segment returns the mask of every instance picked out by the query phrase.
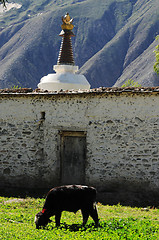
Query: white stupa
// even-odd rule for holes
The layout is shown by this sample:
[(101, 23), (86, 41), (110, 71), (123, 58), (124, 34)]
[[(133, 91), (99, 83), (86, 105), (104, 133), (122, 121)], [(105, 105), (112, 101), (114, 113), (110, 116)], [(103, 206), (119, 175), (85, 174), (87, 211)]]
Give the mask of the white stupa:
[(68, 13), (63, 17), (62, 18), (63, 23), (62, 26), (62, 30), (60, 34), (63, 38), (61, 44), (61, 46), (57, 63), (58, 64), (53, 66), (53, 70), (57, 73), (48, 74), (47, 76), (42, 77), (38, 86), (41, 90), (55, 91), (66, 90), (88, 90), (90, 89), (90, 85), (84, 75), (79, 74), (75, 73), (78, 71), (78, 66), (75, 66), (73, 55), (72, 47), (71, 38), (74, 35), (72, 31), (73, 27), (74, 27), (72, 23), (73, 19), (70, 19), (70, 17)]

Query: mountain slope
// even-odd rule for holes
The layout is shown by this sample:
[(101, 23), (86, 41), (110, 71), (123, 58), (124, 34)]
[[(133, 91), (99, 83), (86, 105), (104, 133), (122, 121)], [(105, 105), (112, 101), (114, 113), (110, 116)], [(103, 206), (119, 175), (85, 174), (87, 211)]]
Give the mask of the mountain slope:
[(16, 0), (16, 3), (23, 5), (18, 9), (13, 9), (0, 16), (1, 29), (0, 34), (0, 88), (9, 87), (16, 85), (35, 88), (39, 82), (41, 77), (53, 71), (51, 66), (56, 64), (60, 45), (61, 39), (58, 35), (61, 30), (61, 16), (68, 12), (74, 19), (74, 32), (76, 36), (72, 39), (75, 61), (81, 68), (79, 72), (86, 76), (92, 87), (120, 85), (129, 78), (142, 83), (143, 86), (159, 85), (159, 80), (153, 71), (153, 65), (155, 58), (153, 51), (155, 45), (154, 41), (155, 37), (159, 32), (159, 4), (158, 0), (106, 0), (65, 0), (67, 1), (57, 0), (52, 1), (36, 0), (32, 1)]
[(134, 7), (132, 14), (123, 28), (119, 30), (112, 40), (105, 45), (99, 52), (84, 64), (80, 71), (82, 73), (86, 75), (87, 79), (93, 81), (93, 86), (98, 87), (99, 85), (106, 86), (111, 86), (115, 83), (115, 86), (121, 86), (124, 82), (130, 78), (142, 84), (142, 86), (155, 86), (159, 84), (159, 80), (158, 76), (154, 73), (153, 68), (155, 57), (153, 51), (155, 48), (155, 37), (159, 32), (159, 23), (158, 12), (154, 0), (151, 5), (145, 2), (147, 1), (143, 1), (141, 6), (141, 1), (137, 1)]

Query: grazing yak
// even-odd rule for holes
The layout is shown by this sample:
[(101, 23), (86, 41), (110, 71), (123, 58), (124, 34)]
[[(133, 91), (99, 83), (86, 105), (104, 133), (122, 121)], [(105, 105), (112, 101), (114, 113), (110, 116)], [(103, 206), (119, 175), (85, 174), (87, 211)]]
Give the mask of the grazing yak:
[(68, 211), (76, 213), (80, 208), (82, 213), (83, 219), (83, 226), (85, 225), (88, 219), (89, 215), (92, 217), (96, 225), (98, 225), (98, 220), (99, 222), (96, 206), (96, 189), (92, 187), (77, 185), (67, 185), (65, 186), (55, 187), (48, 192), (42, 211), (36, 214), (35, 219), (36, 228), (38, 229), (41, 225), (45, 227), (50, 221), (51, 223), (50, 217), (54, 215), (55, 215), (55, 218), (56, 226), (60, 226), (60, 220), (62, 211)]

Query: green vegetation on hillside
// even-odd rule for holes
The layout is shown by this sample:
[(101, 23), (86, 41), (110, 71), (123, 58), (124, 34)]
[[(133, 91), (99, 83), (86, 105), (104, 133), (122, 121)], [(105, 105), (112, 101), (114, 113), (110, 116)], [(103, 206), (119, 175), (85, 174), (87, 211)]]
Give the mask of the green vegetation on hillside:
[(138, 82), (134, 82), (132, 79), (128, 79), (121, 87), (141, 87), (141, 84), (138, 84)]
[(135, 240), (139, 239), (148, 240), (148, 239), (155, 240), (159, 239), (159, 209), (141, 208), (136, 208), (124, 207), (120, 205), (108, 206), (104, 206), (98, 203), (97, 205), (100, 221), (99, 227), (97, 229), (90, 217), (85, 227), (82, 227), (82, 218), (79, 210), (76, 214), (67, 212), (63, 212), (61, 220), (61, 226), (58, 228), (55, 227), (54, 217), (52, 217), (53, 222), (49, 224), (45, 229), (40, 229), (38, 230), (35, 228), (34, 219), (36, 213), (41, 210), (45, 199), (36, 199), (32, 198), (20, 199), (16, 199), (0, 197), (0, 239), (14, 240), (19, 239), (33, 239), (31, 240), (40, 239), (57, 239), (55, 240), (64, 239), (86, 239), (95, 240), (99, 239), (120, 240), (124, 239), (131, 240)]
[[(156, 51), (155, 49), (154, 53), (155, 51), (156, 61), (154, 65), (154, 69), (157, 74), (159, 74), (159, 43), (156, 47)], [(159, 34), (156, 38), (156, 40), (158, 40), (159, 42)]]

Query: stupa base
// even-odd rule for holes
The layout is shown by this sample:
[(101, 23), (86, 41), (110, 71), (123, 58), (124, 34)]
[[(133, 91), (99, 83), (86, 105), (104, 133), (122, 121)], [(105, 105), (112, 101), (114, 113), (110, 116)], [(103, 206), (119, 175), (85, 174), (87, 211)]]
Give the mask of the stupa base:
[(38, 83), (38, 88), (40, 88), (42, 90), (54, 91), (67, 90), (88, 90), (90, 89), (90, 85), (84, 75), (76, 74), (74, 73), (79, 70), (77, 66), (65, 65), (56, 65), (55, 64), (54, 69), (57, 72), (54, 74), (48, 74), (48, 75), (41, 78), (39, 85)]

